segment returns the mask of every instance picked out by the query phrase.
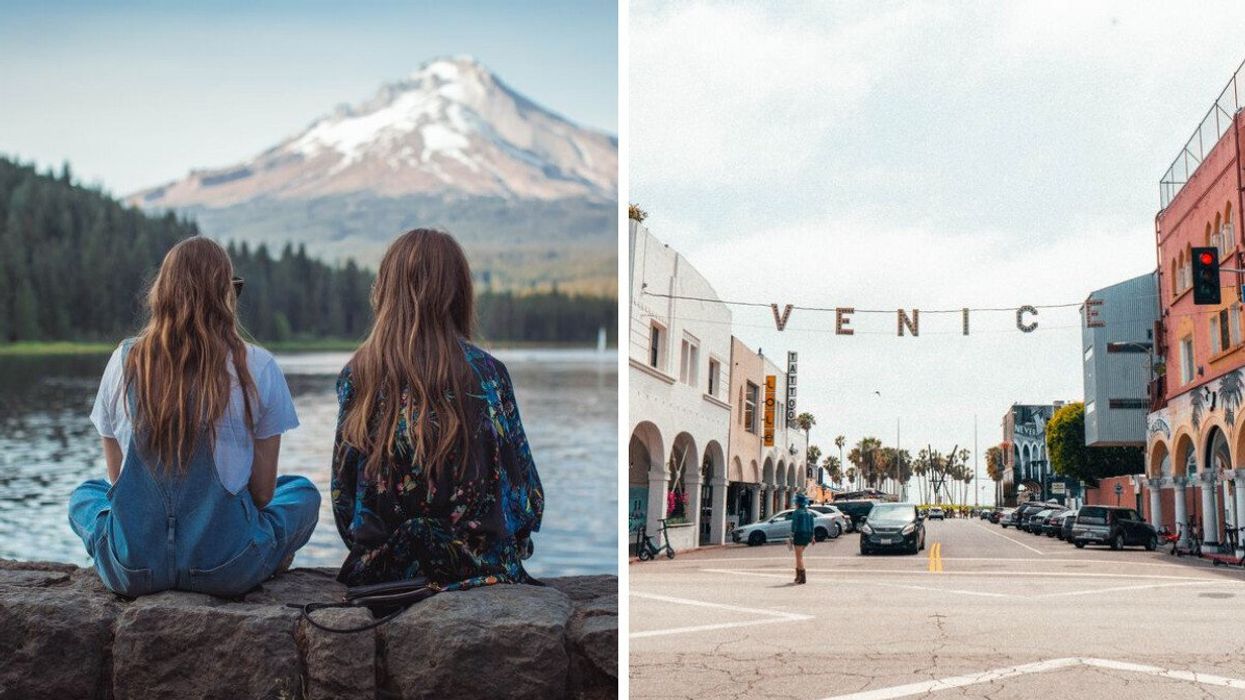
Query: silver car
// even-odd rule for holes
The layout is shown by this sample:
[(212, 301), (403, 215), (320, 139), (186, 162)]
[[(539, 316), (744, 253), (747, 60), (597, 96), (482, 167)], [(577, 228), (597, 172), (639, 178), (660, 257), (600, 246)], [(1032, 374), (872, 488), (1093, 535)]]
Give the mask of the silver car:
[[(752, 546), (762, 545), (768, 542), (782, 542), (790, 539), (792, 530), (791, 519), (794, 509), (780, 512), (765, 520), (736, 528), (731, 532), (732, 541), (736, 543), (746, 543)], [(814, 516), (814, 536), (817, 541), (838, 537), (845, 529), (844, 518), (842, 512), (825, 513), (812, 508)]]

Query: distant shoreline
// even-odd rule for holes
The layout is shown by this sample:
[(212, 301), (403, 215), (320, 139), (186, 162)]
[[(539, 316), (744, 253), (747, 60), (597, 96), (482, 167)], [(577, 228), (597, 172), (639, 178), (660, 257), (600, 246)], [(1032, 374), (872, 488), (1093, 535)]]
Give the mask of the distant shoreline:
[[(115, 349), (117, 343), (64, 341), (23, 341), (15, 343), (0, 343), (0, 358), (11, 357), (89, 355), (107, 355)], [(348, 352), (357, 348), (360, 341), (345, 339), (322, 339), (317, 340), (259, 343), (264, 348), (276, 353)], [(531, 341), (501, 341), (494, 343), (478, 341), (486, 349), (554, 348), (559, 349), (591, 349), (597, 346), (593, 343), (558, 341), (537, 342)], [(617, 350), (616, 345), (610, 344), (606, 349)]]

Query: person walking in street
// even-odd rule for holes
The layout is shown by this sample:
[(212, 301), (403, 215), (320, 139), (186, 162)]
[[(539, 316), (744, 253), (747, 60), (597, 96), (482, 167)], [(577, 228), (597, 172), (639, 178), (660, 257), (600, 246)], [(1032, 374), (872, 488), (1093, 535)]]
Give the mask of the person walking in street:
[(808, 507), (809, 500), (805, 494), (796, 494), (796, 509), (792, 515), (792, 539), (795, 556), (795, 565), (796, 571), (795, 584), (806, 584), (806, 572), (803, 557), (804, 549), (813, 541), (814, 529), (814, 516)]

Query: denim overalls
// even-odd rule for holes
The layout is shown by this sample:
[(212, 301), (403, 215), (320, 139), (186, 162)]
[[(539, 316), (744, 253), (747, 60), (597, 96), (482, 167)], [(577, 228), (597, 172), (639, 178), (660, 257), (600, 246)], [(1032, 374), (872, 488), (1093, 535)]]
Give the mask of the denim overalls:
[(89, 480), (74, 490), (69, 502), (70, 525), (84, 543), (106, 588), (125, 596), (138, 596), (171, 588), (225, 596), (239, 596), (273, 575), (282, 561), (307, 542), (317, 522), (320, 496), (315, 484), (301, 476), (279, 475), (273, 498), (263, 509), (257, 509), (247, 488), (234, 495), (221, 484), (208, 441), (203, 440), (182, 476), (155, 467), (154, 462), (144, 459), (137, 439), (131, 439), (120, 476), (111, 489), (105, 479)]

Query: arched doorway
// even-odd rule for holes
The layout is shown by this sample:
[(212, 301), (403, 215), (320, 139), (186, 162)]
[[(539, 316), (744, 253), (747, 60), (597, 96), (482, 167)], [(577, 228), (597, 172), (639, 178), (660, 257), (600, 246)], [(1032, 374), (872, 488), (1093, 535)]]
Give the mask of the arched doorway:
[(694, 439), (687, 432), (677, 434), (674, 440), (668, 464), (668, 489), (665, 516), (670, 524), (687, 523), (694, 523), (698, 506), (697, 499), (700, 483), (700, 471)]
[(1218, 426), (1213, 426), (1207, 436), (1204, 464), (1199, 485), (1201, 493), (1202, 519), (1204, 544), (1208, 546), (1216, 546), (1222, 541), (1220, 523), (1226, 521), (1220, 507), (1221, 501), (1217, 494), (1218, 477), (1221, 473), (1232, 468), (1231, 453), (1225, 434)]
[[(655, 425), (649, 422), (641, 422), (633, 431), (629, 441), (628, 454), (629, 491), (628, 496), (628, 516), (629, 532), (634, 534), (647, 522), (649, 515), (653, 472), (660, 474), (664, 472), (663, 463), (664, 447), (660, 432)], [(631, 545), (634, 546), (634, 537), (631, 537)], [(664, 501), (664, 493), (659, 495)]]
[(724, 493), (725, 465), (723, 450), (717, 441), (710, 441), (706, 446), (701, 467), (700, 508), (700, 528), (699, 545), (722, 544), (725, 538), (725, 515), (724, 511), (726, 502)]

